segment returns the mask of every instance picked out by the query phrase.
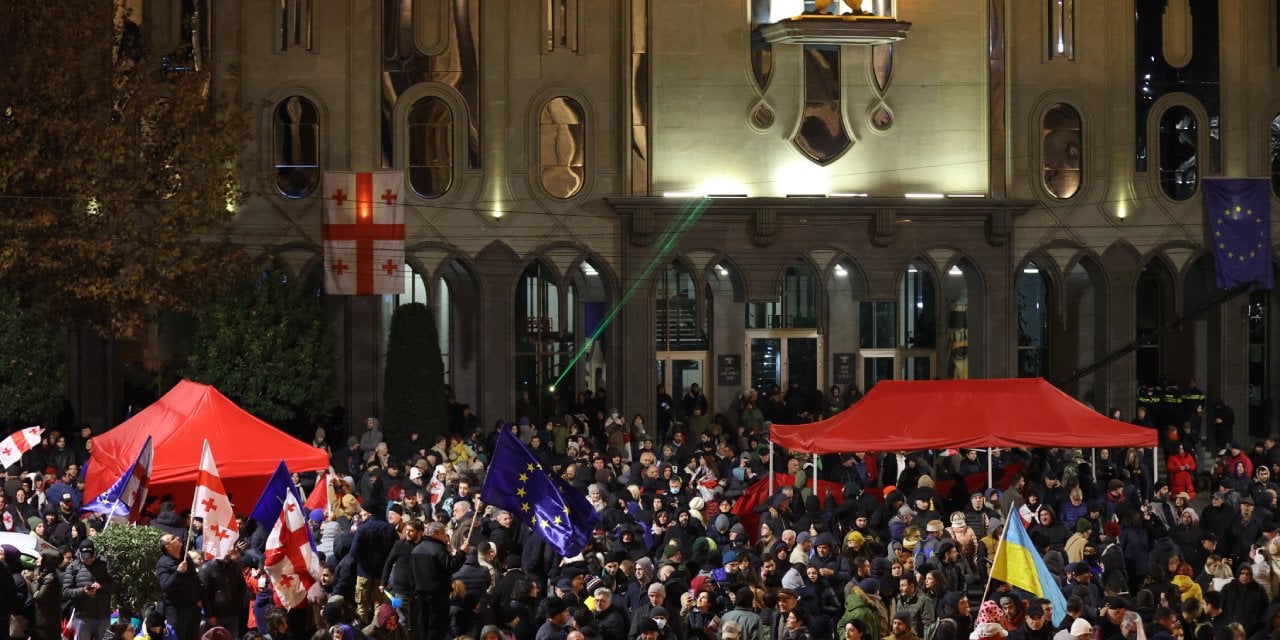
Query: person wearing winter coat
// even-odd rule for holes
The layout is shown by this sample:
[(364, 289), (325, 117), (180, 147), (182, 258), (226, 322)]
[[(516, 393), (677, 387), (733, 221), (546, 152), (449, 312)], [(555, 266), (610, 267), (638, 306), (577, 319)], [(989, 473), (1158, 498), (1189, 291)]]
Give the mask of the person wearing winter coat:
[(1177, 494), (1185, 491), (1191, 499), (1195, 497), (1194, 477), (1196, 470), (1196, 462), (1194, 456), (1186, 451), (1185, 445), (1178, 441), (1174, 447), (1166, 462), (1166, 468), (1169, 474), (1170, 493)]
[(73, 640), (89, 640), (103, 637), (109, 624), (111, 611), (110, 594), (114, 586), (114, 581), (111, 577), (105, 559), (99, 558), (92, 540), (86, 540), (80, 545), (78, 554), (65, 571), (62, 578), (62, 599), (70, 602), (78, 623)]
[(37, 569), (37, 576), (31, 595), (35, 611), (34, 624), (30, 629), (32, 640), (61, 640), (60, 630), (62, 614), (62, 587), (58, 569), (61, 565), (62, 555), (57, 550), (46, 549), (41, 555)]

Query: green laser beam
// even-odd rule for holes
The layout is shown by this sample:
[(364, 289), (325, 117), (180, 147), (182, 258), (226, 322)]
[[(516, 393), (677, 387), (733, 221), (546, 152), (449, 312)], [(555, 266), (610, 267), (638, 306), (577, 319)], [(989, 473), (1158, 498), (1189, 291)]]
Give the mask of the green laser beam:
[(648, 262), (602, 319), (600, 323), (563, 369), (561, 373), (549, 387), (552, 392), (568, 374), (622, 309), (649, 278), (654, 270), (670, 254), (679, 238), (697, 221), (710, 203), (710, 199), (704, 197), (695, 202), (690, 202), (684, 206), (664, 229), (655, 243), (655, 250)]

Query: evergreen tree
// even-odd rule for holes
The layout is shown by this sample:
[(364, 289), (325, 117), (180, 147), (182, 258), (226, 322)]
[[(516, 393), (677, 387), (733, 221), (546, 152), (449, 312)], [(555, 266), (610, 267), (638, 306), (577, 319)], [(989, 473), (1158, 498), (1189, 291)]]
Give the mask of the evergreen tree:
[(309, 290), (283, 270), (272, 267), (264, 271), (258, 279), (220, 295), (202, 315), (194, 337), (186, 375), (193, 380), (214, 386), (248, 411), (266, 420), (283, 421), (296, 417), (318, 415), (328, 406), (333, 396), (335, 356), (330, 328), (317, 292)]
[(0, 290), (0, 423), (36, 423), (53, 416), (59, 407), (65, 383), (65, 359), (61, 349), (62, 341), (56, 328), (36, 311), (23, 308), (17, 296)]
[(448, 427), (444, 394), (444, 373), (436, 325), (431, 310), (420, 302), (399, 306), (392, 316), (385, 367), (382, 428), (385, 438), (394, 450), (404, 450), (411, 433), (417, 433), (427, 447), (434, 443), (436, 437), (446, 435)]

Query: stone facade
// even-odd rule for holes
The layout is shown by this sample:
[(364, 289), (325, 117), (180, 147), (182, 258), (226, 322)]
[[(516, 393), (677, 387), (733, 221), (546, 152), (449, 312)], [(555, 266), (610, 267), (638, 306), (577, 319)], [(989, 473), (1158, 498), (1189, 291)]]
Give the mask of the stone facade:
[[(652, 415), (658, 360), (698, 362), (680, 381), (699, 380), (726, 409), (766, 364), (824, 390), (837, 380), (865, 385), (878, 375), (948, 377), (956, 373), (951, 342), (959, 307), (966, 312), (969, 377), (1005, 377), (1037, 371), (1097, 407), (1132, 408), (1139, 377), (1197, 378), (1204, 390), (1237, 408), (1240, 435), (1268, 432), (1280, 325), (1265, 320), (1274, 298), (1263, 292), (1236, 297), (1095, 372), (1070, 380), (1072, 372), (1133, 340), (1138, 327), (1169, 322), (1217, 295), (1204, 236), (1201, 176), (1270, 176), (1280, 89), (1273, 3), (1178, 0), (1100, 2), (999, 0), (867, 2), (863, 8), (911, 24), (900, 42), (856, 42), (860, 33), (828, 42), (765, 42), (756, 31), (804, 3), (765, 0), (488, 2), (432, 0), (214, 4), (210, 52), (220, 91), (237, 92), (258, 115), (259, 129), (245, 156), (268, 179), (239, 213), (231, 234), (247, 249), (315, 278), (322, 268), (320, 191), (289, 199), (276, 191), (281, 104), (296, 95), (315, 105), (320, 170), (404, 170), (426, 157), (432, 188), (405, 181), (408, 260), (430, 302), (442, 310), (441, 281), (447, 286), (448, 368), (456, 393), (488, 421), (512, 415), (520, 389), (547, 390), (573, 354), (584, 352), (560, 390), (603, 387), (623, 413)], [(327, 298), (340, 349), (339, 401), (353, 418), (378, 412), (383, 340), (394, 298)], [(675, 313), (661, 277), (673, 263), (691, 278), (679, 301), (700, 336), (671, 350), (655, 348), (660, 314)], [(141, 14), (144, 28), (183, 37), (168, 3), (147, 1)], [(877, 303), (890, 303), (896, 336), (869, 339), (864, 316)], [(1160, 125), (1173, 107), (1183, 107), (1196, 125), (1178, 142)], [(415, 104), (445, 105), (451, 122), (414, 129)], [(1175, 143), (1194, 146), (1195, 170), (1163, 171)], [(1164, 77), (1168, 68), (1218, 86), (1211, 97)], [(923, 270), (930, 318), (905, 318), (914, 300)], [(718, 383), (721, 355), (741, 358), (738, 384)], [(797, 361), (765, 354), (774, 339), (795, 339)], [(1161, 181), (1188, 181), (1189, 197), (1171, 198)], [(696, 208), (697, 220), (669, 238), (663, 231)], [(1148, 51), (1161, 60), (1156, 80), (1143, 79)], [(835, 366), (835, 354), (857, 354), (851, 370)], [(425, 154), (415, 150), (415, 136), (434, 136)], [(530, 310), (530, 294), (553, 309)]]

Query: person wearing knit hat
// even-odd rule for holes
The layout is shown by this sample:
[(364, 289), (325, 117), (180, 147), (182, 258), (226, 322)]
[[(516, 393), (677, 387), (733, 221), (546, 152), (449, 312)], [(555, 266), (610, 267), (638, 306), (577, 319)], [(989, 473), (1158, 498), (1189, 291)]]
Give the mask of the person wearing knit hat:
[(898, 611), (892, 617), (890, 623), (890, 634), (886, 636), (886, 640), (919, 640), (919, 636), (913, 631), (913, 616), (908, 611)]
[(552, 638), (563, 637), (567, 632), (566, 627), (569, 617), (568, 605), (563, 599), (552, 596), (544, 600), (543, 605), (547, 618), (537, 633), (537, 638)]
[(1071, 625), (1070, 630), (1070, 635), (1080, 640), (1086, 640), (1091, 637), (1093, 629), (1093, 625), (1086, 619), (1082, 617), (1074, 620)]
[(1064, 548), (1068, 562), (1080, 562), (1084, 557), (1085, 548), (1090, 544), (1090, 535), (1093, 529), (1092, 523), (1086, 518), (1078, 518), (1075, 523), (1075, 532), (1065, 541)]

